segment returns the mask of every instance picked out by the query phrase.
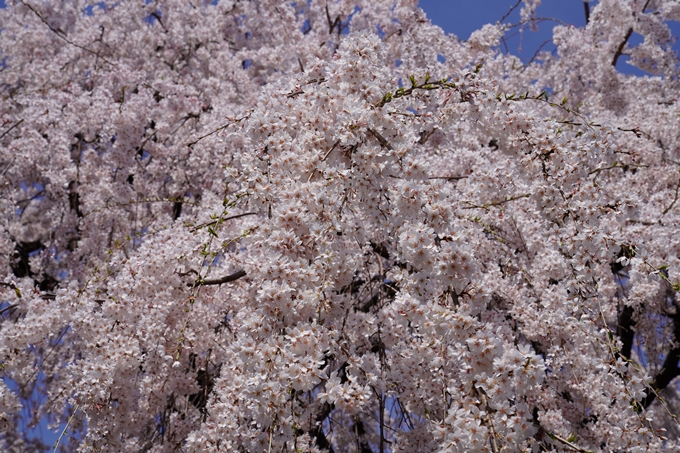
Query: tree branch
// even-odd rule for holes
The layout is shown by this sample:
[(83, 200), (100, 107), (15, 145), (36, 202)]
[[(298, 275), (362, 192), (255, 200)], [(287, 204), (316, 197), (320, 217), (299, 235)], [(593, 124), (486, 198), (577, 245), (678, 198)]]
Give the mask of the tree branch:
[(110, 65), (115, 67), (116, 65), (100, 55), (96, 52), (88, 48), (73, 42), (68, 39), (63, 31), (54, 28), (34, 7), (22, 0), (19, 1), (32, 11), (46, 26), (60, 38), (69, 44), (80, 49), (90, 53), (101, 59), (106, 63)]
[(2, 309), (0, 309), (0, 315), (1, 315), (5, 312), (13, 309), (14, 308), (18, 306), (18, 304), (12, 304)]
[(488, 209), (489, 207), (501, 205), (509, 202), (524, 198), (528, 198), (532, 194), (522, 194), (515, 196), (507, 197), (503, 200), (498, 201), (494, 202), (490, 202), (483, 205), (476, 205), (471, 202), (467, 201), (462, 202), (470, 206), (463, 207), (462, 209), (476, 209), (474, 208), (483, 209)]
[(632, 34), (633, 30), (632, 26), (627, 32), (623, 40), (620, 44), (613, 58), (612, 62), (612, 66), (616, 66), (618, 59), (622, 54), (626, 44), (628, 40)]
[(632, 306), (625, 305), (618, 318), (616, 335), (621, 339), (623, 345), (619, 353), (623, 357), (628, 360), (631, 358), (631, 353), (633, 341), (635, 333), (633, 329), (635, 322), (633, 318), (634, 310)]
[[(260, 214), (257, 212), (247, 212), (245, 213), (238, 214), (230, 216), (229, 216), (223, 219), (222, 218), (222, 222), (229, 220), (236, 219), (242, 217)], [(219, 221), (220, 220), (215, 220), (213, 221), (208, 222), (201, 224), (200, 224), (192, 228), (191, 232), (195, 232), (204, 227), (216, 225)]]
[(373, 129), (371, 128), (367, 128), (368, 132), (376, 138), (379, 142), (381, 146), (389, 150), (392, 150), (393, 148), (387, 140), (379, 133)]
[[(633, 32), (633, 27), (630, 27), (627, 32), (623, 40), (618, 47), (616, 52), (612, 61), (612, 66), (616, 66), (618, 59), (623, 53), (625, 46)], [(641, 11), (642, 14), (647, 8), (651, 0), (647, 0), (647, 1)]]
[(198, 286), (219, 285), (237, 280), (247, 275), (247, 274), (244, 270), (240, 270), (232, 274), (219, 278), (215, 279), (211, 279), (199, 280), (194, 283), (188, 284), (188, 286)]
[(9, 132), (21, 124), (24, 120), (25, 119), (21, 119), (13, 125), (3, 133), (0, 135), (0, 139), (4, 138)]
[(550, 438), (558, 441), (573, 451), (581, 453), (593, 453), (592, 451), (578, 446), (574, 444), (567, 439), (565, 439), (558, 435), (544, 429), (544, 431)]
[(680, 185), (680, 180), (679, 180), (675, 188), (675, 193), (674, 198), (670, 205), (662, 212), (662, 216), (668, 213), (673, 207), (677, 201), (679, 197)]
[[(649, 407), (656, 398), (658, 392), (666, 388), (675, 377), (680, 376), (680, 368), (678, 364), (680, 360), (680, 344), (669, 351), (664, 361), (661, 371), (650, 385), (654, 391), (647, 391), (648, 395), (642, 400), (641, 404), (645, 409)], [(676, 312), (672, 318), (674, 325), (674, 337), (676, 343), (680, 340), (680, 310), (676, 301)]]

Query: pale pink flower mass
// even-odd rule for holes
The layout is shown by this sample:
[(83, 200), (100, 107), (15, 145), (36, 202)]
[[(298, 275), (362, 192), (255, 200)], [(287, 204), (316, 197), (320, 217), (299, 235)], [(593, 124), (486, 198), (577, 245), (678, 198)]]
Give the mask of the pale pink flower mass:
[[(667, 21), (680, 18), (677, 1), (602, 0), (591, 7), (587, 27), (558, 25), (554, 29), (555, 52), (541, 52), (529, 64), (501, 51), (503, 37), (514, 29), (503, 22), (485, 26), (464, 42), (431, 24), (413, 0), (272, 1), (18, 1), (0, 10), (0, 210), (0, 450), (14, 452), (43, 451), (28, 429), (43, 421), (59, 430), (58, 452), (385, 452), (679, 451), (677, 383), (680, 354), (680, 128), (678, 62)], [(535, 25), (537, 0), (519, 2), (522, 31)], [(625, 54), (647, 77), (617, 73), (616, 62)], [(632, 32), (644, 37), (638, 45), (629, 40)]]

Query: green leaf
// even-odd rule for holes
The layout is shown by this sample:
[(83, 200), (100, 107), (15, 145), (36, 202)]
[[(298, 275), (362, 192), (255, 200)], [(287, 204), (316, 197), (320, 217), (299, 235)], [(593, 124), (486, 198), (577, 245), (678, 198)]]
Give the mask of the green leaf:
[(409, 75), (408, 77), (412, 85), (412, 87), (416, 87), (417, 85), (414, 75)]
[(561, 104), (561, 105), (565, 105), (567, 101), (567, 97), (565, 96), (562, 101)]

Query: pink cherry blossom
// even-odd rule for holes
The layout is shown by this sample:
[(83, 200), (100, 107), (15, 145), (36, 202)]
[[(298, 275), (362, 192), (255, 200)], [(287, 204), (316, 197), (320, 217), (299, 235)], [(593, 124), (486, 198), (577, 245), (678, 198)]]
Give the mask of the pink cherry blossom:
[[(502, 38), (515, 30), (504, 22), (485, 26), (464, 42), (431, 24), (413, 0), (306, 2), (249, 1), (49, 2), (19, 0), (0, 10), (0, 256), (5, 257), (0, 272), (0, 441), (5, 451), (40, 451), (25, 429), (45, 419), (62, 434), (55, 450), (89, 452), (271, 452), (678, 451), (679, 444), (677, 381), (680, 352), (680, 140), (678, 62), (667, 21), (680, 19), (677, 1), (602, 0), (590, 9), (586, 27), (557, 25), (552, 33), (557, 52), (542, 52), (528, 64), (499, 49)], [(536, 25), (538, 0), (521, 2), (519, 30)], [(649, 76), (624, 75), (615, 68), (622, 55)], [(632, 32), (644, 37), (641, 45), (629, 43)]]

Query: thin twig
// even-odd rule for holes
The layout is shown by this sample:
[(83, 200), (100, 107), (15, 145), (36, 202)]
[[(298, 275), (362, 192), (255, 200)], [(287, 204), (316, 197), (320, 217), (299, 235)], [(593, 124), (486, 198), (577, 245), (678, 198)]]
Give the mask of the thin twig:
[(481, 396), (481, 401), (485, 409), (486, 415), (486, 421), (488, 425), (491, 448), (493, 453), (497, 453), (499, 450), (495, 431), (489, 411), (489, 408), (485, 394), (481, 390), (477, 392)]
[(680, 187), (680, 181), (679, 179), (678, 183), (675, 188), (675, 193), (674, 198), (670, 205), (662, 212), (662, 215), (664, 215), (670, 211), (678, 200)]
[(519, 23), (511, 24), (507, 25), (507, 29), (519, 27), (531, 22), (537, 23), (548, 22), (555, 22), (561, 25), (572, 27), (573, 25), (559, 19), (551, 17), (537, 17), (533, 18), (530, 18), (526, 20), (518, 22)]
[(489, 207), (496, 206), (500, 205), (523, 198), (528, 198), (532, 194), (523, 194), (511, 197), (507, 197), (503, 200), (495, 202), (490, 202), (483, 205), (476, 205), (471, 202), (467, 201), (462, 201), (468, 205), (470, 205), (461, 209), (473, 209), (477, 208), (482, 209), (488, 209)]
[(14, 163), (16, 159), (17, 158), (13, 158), (11, 162), (6, 166), (0, 174), (0, 177), (4, 177), (5, 174)]
[(0, 309), (0, 315), (1, 315), (5, 312), (10, 310), (18, 306), (18, 304), (12, 304), (2, 309)]
[(442, 179), (448, 181), (454, 181), (468, 178), (468, 176), (435, 176), (431, 177), (428, 177), (429, 180)]
[(325, 154), (321, 161), (322, 162), (324, 162), (328, 157), (331, 153), (337, 146), (340, 142), (339, 138), (333, 145), (329, 151)]
[(47, 27), (59, 37), (67, 43), (92, 54), (101, 59), (106, 63), (110, 65), (115, 67), (116, 65), (112, 63), (98, 53), (88, 48), (73, 42), (66, 37), (64, 32), (55, 28), (35, 9), (31, 5), (27, 4), (24, 0), (20, 0), (20, 2), (32, 11)]
[(601, 171), (613, 169), (619, 167), (619, 163), (617, 162), (614, 163), (614, 164), (608, 167), (601, 168), (597, 168), (593, 170), (588, 173), (590, 175), (601, 172)]
[(208, 137), (227, 128), (231, 123), (228, 123), (204, 135), (199, 137), (195, 140), (191, 142), (187, 143), (187, 145), (185, 146), (191, 147), (203, 139)]
[(65, 434), (69, 425), (75, 416), (78, 410), (78, 402), (75, 406), (73, 414), (70, 416), (68, 421), (62, 432), (57, 440), (54, 445), (53, 453), (56, 453), (58, 447), (62, 438)]
[[(248, 216), (260, 214), (257, 212), (247, 212), (245, 213), (237, 214), (230, 216), (221, 219), (222, 222)], [(195, 232), (202, 228), (207, 226), (211, 226), (216, 224), (221, 220), (212, 220), (214, 221), (207, 222), (193, 227), (191, 231)]]
[(18, 122), (13, 125), (1, 135), (0, 134), (0, 139), (4, 138), (9, 132), (19, 125), (24, 121), (24, 119), (20, 119)]
[(510, 16), (511, 13), (521, 4), (521, 0), (518, 0), (515, 5), (511, 7), (509, 11), (500, 19), (498, 23), (500, 24), (501, 23)]
[(525, 65), (525, 68), (529, 66), (537, 57), (539, 53), (545, 45), (551, 42), (552, 42), (552, 38), (548, 38), (550, 39), (545, 40), (536, 50), (530, 59)]
[(20, 388), (19, 393), (23, 392), (26, 387), (32, 380), (36, 375), (41, 367), (50, 356), (52, 352), (56, 349), (56, 347), (71, 327), (67, 325), (63, 330), (57, 339), (54, 345), (52, 346), (47, 354), (40, 363), (35, 369), (29, 378)]
[(544, 429), (543, 429), (547, 435), (551, 438), (556, 440), (560, 442), (574, 451), (581, 453), (593, 453), (592, 451), (578, 446), (569, 441), (570, 440), (565, 439), (558, 435)]
[(225, 129), (230, 125), (241, 121), (250, 117), (250, 113), (240, 118), (234, 119), (226, 118), (230, 120), (230, 122), (204, 135), (199, 137), (195, 140), (186, 144), (186, 146), (191, 147), (200, 141), (212, 135)]
[[(321, 161), (322, 162), (324, 162), (328, 157), (331, 153), (337, 146), (340, 142), (339, 138), (333, 145), (330, 149), (323, 157)], [(310, 174), (307, 180), (307, 183), (309, 183), (316, 172), (317, 170), (315, 167)]]
[(383, 147), (389, 150), (393, 150), (393, 148), (387, 140), (379, 133), (373, 129), (371, 128), (367, 128), (368, 132), (369, 132), (378, 140), (382, 147)]

